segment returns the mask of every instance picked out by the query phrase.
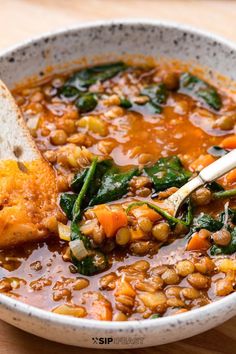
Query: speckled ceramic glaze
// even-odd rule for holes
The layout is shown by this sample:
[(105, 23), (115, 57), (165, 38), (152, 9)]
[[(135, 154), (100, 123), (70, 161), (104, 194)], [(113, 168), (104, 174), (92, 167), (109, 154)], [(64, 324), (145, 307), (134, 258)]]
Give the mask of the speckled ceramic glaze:
[[(30, 77), (42, 77), (48, 74), (48, 67), (52, 67), (54, 71), (62, 70), (66, 65), (72, 67), (81, 63), (92, 64), (94, 60), (111, 61), (126, 55), (148, 55), (156, 59), (167, 58), (194, 62), (236, 80), (236, 46), (222, 39), (178, 25), (144, 21), (122, 21), (113, 23), (99, 23), (80, 26), (45, 35), (4, 52), (0, 53), (0, 78), (12, 87)], [(83, 347), (106, 348), (132, 348), (152, 346), (175, 341), (198, 334), (222, 323), (236, 314), (236, 294), (232, 294), (216, 302), (196, 310), (173, 316), (150, 320), (122, 322), (103, 322), (92, 320), (80, 319), (54, 314), (25, 304), (0, 294), (0, 318), (5, 321), (24, 330), (45, 338), (64, 343)]]

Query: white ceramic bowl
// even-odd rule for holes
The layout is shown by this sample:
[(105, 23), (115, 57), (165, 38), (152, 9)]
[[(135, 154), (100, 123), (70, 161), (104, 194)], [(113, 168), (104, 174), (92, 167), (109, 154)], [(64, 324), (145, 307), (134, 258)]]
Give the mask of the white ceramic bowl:
[[(42, 77), (49, 72), (45, 69), (50, 66), (57, 71), (65, 68), (65, 63), (71, 67), (82, 63), (91, 64), (95, 60), (115, 60), (125, 55), (148, 55), (157, 59), (162, 57), (194, 62), (219, 72), (236, 80), (236, 46), (223, 39), (179, 25), (145, 21), (120, 21), (122, 22), (89, 24), (48, 34), (22, 44), (7, 51), (0, 53), (0, 76), (10, 87), (30, 77)], [(102, 322), (94, 320), (79, 319), (55, 314), (25, 304), (10, 298), (4, 295), (0, 295), (0, 318), (5, 321), (19, 328), (45, 338), (59, 342), (83, 347), (106, 348), (131, 348), (144, 347), (162, 344), (178, 340), (198, 334), (222, 323), (236, 314), (236, 292), (210, 305), (178, 315), (150, 320), (122, 322)]]

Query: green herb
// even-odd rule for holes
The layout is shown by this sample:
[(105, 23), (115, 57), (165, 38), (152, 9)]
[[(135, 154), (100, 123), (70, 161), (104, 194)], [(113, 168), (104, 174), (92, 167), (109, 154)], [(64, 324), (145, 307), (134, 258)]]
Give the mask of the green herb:
[(86, 249), (90, 249), (91, 247), (91, 243), (89, 238), (81, 233), (79, 226), (76, 222), (72, 222), (71, 225), (71, 241), (73, 241), (77, 239), (79, 239), (83, 242)]
[(191, 175), (191, 173), (183, 168), (180, 159), (176, 156), (171, 156), (173, 157), (162, 158), (157, 161), (154, 165), (150, 167), (146, 167), (144, 170), (151, 179), (154, 185), (156, 192), (164, 190), (171, 187), (180, 187), (186, 183)]
[(76, 267), (78, 272), (79, 273), (83, 275), (90, 276), (100, 272), (106, 269), (108, 265), (108, 263), (106, 255), (101, 252), (97, 250), (90, 250), (88, 256), (87, 256), (83, 259), (79, 261), (74, 257), (72, 257), (73, 263)]
[(82, 187), (84, 182), (85, 176), (86, 178), (87, 170), (89, 169), (83, 169), (83, 170), (74, 175), (74, 177), (72, 181), (70, 187), (71, 185), (72, 190), (78, 193)]
[(220, 221), (214, 218), (210, 215), (206, 214), (202, 214), (194, 220), (194, 227), (195, 231), (202, 229), (205, 229), (212, 232), (218, 231), (223, 227), (223, 223)]
[[(92, 195), (97, 192), (98, 187), (99, 188), (101, 181), (101, 179), (105, 172), (110, 169), (113, 165), (111, 159), (101, 161), (97, 162), (95, 173), (93, 178), (93, 182), (88, 192), (89, 195)], [(78, 193), (82, 187), (85, 177), (87, 173), (87, 169), (85, 169), (74, 175), (71, 185), (72, 190)]]
[(141, 91), (141, 95), (148, 96), (153, 103), (158, 104), (165, 104), (167, 99), (167, 91), (165, 85), (162, 83), (158, 84), (154, 84), (146, 87)]
[(224, 226), (224, 222), (222, 221), (223, 217), (223, 215), (220, 219), (220, 220), (213, 218), (211, 215), (207, 214), (201, 213), (198, 217), (194, 218), (191, 222), (192, 225), (190, 230), (188, 234), (186, 236), (187, 239), (192, 236), (192, 234), (202, 229), (205, 229), (212, 232), (219, 231)]
[(150, 101), (145, 104), (146, 107), (154, 113), (160, 114), (162, 110), (162, 109), (161, 105), (166, 103), (167, 99), (167, 91), (165, 85), (162, 83), (158, 84), (154, 84), (146, 87), (141, 91), (141, 95), (148, 96), (150, 99)]
[(231, 198), (236, 196), (236, 189), (231, 189), (227, 190), (220, 191), (213, 193), (213, 198), (216, 199), (220, 199)]
[[(112, 164), (112, 160), (103, 160), (105, 161), (98, 162), (96, 168), (95, 172), (91, 180), (89, 189), (86, 194), (86, 198), (83, 198), (83, 207), (104, 203), (119, 199), (128, 192), (128, 185), (133, 176), (138, 175), (139, 171), (135, 169), (125, 172), (121, 172), (117, 167)], [(72, 189), (76, 192), (79, 192), (84, 182), (85, 178), (87, 174), (87, 169), (75, 175), (71, 185)]]
[(224, 246), (213, 245), (210, 250), (211, 255), (218, 255), (225, 254), (229, 255), (234, 253), (235, 251), (236, 253), (236, 226), (231, 233), (231, 241), (229, 244), (229, 245), (222, 247)]
[(211, 255), (227, 254), (231, 254), (236, 252), (236, 227), (233, 226), (233, 224), (236, 224), (236, 210), (228, 208), (227, 213), (225, 211), (220, 214), (219, 219), (216, 219), (211, 216), (207, 214), (203, 214), (194, 220), (193, 225), (187, 237), (187, 238), (197, 231), (201, 229), (206, 229), (212, 232), (220, 231), (225, 227), (231, 234), (231, 241), (229, 245), (223, 247), (217, 245), (213, 245), (210, 250)]
[(215, 88), (208, 86), (208, 87), (199, 91), (198, 92), (198, 96), (203, 99), (203, 101), (211, 107), (216, 110), (220, 110), (222, 106), (222, 102), (220, 97)]
[(80, 232), (78, 221), (81, 219), (83, 207), (88, 204), (89, 198), (91, 205), (118, 199), (122, 196), (127, 193), (129, 180), (136, 174), (138, 173), (138, 170), (132, 170), (124, 173), (120, 173), (119, 169), (113, 166), (110, 159), (98, 163), (96, 158), (94, 159), (89, 169), (84, 170), (76, 175), (72, 183), (73, 189), (77, 191), (80, 190), (75, 202), (73, 199), (73, 204), (71, 215), (72, 213), (71, 234), (71, 240), (80, 239), (83, 243), (89, 254), (84, 259), (80, 260), (76, 259), (72, 254), (72, 260), (77, 269), (80, 274), (91, 275), (105, 269), (108, 265), (106, 256), (98, 250), (94, 250), (91, 245), (90, 240)]
[(220, 96), (214, 87), (210, 85), (206, 82), (195, 76), (189, 73), (183, 73), (180, 77), (180, 89), (179, 91), (186, 94), (190, 94), (194, 97), (201, 99), (202, 102), (211, 108), (212, 108), (217, 111), (221, 109), (222, 105), (222, 101)]
[[(231, 233), (232, 229), (230, 227), (229, 222), (234, 223), (232, 224), (236, 224), (236, 209), (234, 209), (228, 208), (227, 211), (227, 215), (225, 211), (220, 214), (219, 220), (224, 224), (226, 223), (226, 220), (227, 222), (228, 229)], [(227, 220), (226, 219), (227, 216)]]
[(221, 157), (227, 154), (229, 151), (225, 149), (218, 146), (214, 146), (210, 147), (207, 151), (209, 154), (215, 157)]
[(76, 107), (78, 108), (81, 113), (86, 113), (92, 111), (96, 107), (98, 102), (97, 99), (96, 95), (93, 93), (86, 93), (78, 97), (75, 103)]
[(63, 211), (66, 215), (69, 220), (72, 220), (72, 213), (73, 207), (77, 198), (77, 196), (76, 194), (68, 193), (63, 193), (60, 198), (60, 206)]
[(128, 67), (122, 62), (119, 62), (115, 63), (96, 66), (81, 70), (77, 72), (66, 82), (64, 86), (74, 87), (75, 88), (80, 91), (86, 91), (88, 87), (94, 84), (99, 81), (104, 81), (113, 77), (119, 73), (119, 72), (123, 71)]
[(126, 98), (120, 98), (120, 106), (124, 108), (128, 109), (132, 107), (132, 105), (131, 101)]
[(97, 250), (92, 249), (91, 243), (88, 237), (82, 234), (79, 227), (78, 222), (81, 218), (82, 214), (81, 206), (84, 198), (88, 190), (89, 185), (91, 182), (95, 172), (97, 164), (97, 158), (95, 158), (92, 163), (90, 167), (86, 172), (86, 176), (84, 178), (84, 182), (79, 194), (76, 199), (73, 206), (72, 212), (71, 235), (71, 241), (79, 239), (83, 242), (84, 246), (88, 252), (87, 256), (80, 260), (79, 260), (73, 256), (71, 251), (72, 263), (76, 266), (77, 270), (80, 274), (87, 275), (92, 275), (96, 273), (105, 269), (108, 265), (106, 256), (101, 252)]
[(68, 99), (72, 99), (72, 100), (77, 98), (79, 96), (80, 92), (79, 90), (74, 87), (70, 86), (65, 86), (65, 85), (58, 90), (59, 95)]
[(151, 101), (149, 103), (148, 101), (145, 105), (145, 108), (149, 109), (148, 110), (149, 114), (160, 114), (162, 111), (162, 107), (156, 104)]
[(207, 184), (207, 188), (210, 189), (211, 192), (215, 192), (224, 191), (224, 188), (218, 183), (214, 181), (212, 182)]
[(140, 202), (135, 202), (130, 204), (126, 210), (126, 213), (129, 214), (130, 210), (134, 208), (139, 206), (146, 205), (150, 208), (157, 212), (159, 214), (165, 219), (167, 220), (171, 227), (177, 224), (181, 224), (187, 226), (189, 226), (189, 220), (185, 221), (182, 220), (174, 217), (164, 210), (158, 206), (152, 203), (139, 201)]
[(120, 199), (123, 196), (128, 192), (129, 181), (135, 176), (139, 175), (140, 173), (138, 169), (133, 169), (129, 171), (125, 172), (119, 172), (118, 168), (112, 167), (104, 174), (101, 180), (101, 185), (96, 194), (91, 200), (89, 204), (91, 206), (96, 204), (100, 204), (109, 202)]
[(227, 210), (226, 210), (220, 214), (219, 221), (220, 221), (222, 225), (222, 230), (224, 226), (226, 228), (225, 229), (231, 233), (231, 239), (230, 243), (226, 246), (219, 246), (215, 244), (211, 247), (210, 251), (211, 255), (229, 254), (233, 254), (236, 250), (236, 227), (234, 226), (236, 223), (236, 209), (227, 208)]
[(82, 210), (81, 209), (82, 203), (84, 198), (86, 194), (90, 184), (92, 180), (96, 169), (97, 163), (97, 158), (94, 158), (90, 167), (87, 172), (84, 182), (84, 183), (82, 187), (74, 204), (72, 212), (73, 221), (77, 221), (80, 219)]
[(182, 218), (185, 222), (186, 227), (187, 226), (190, 226), (192, 224), (194, 215), (193, 214), (193, 208), (190, 197), (183, 206), (187, 206), (187, 208), (185, 212), (183, 214)]
[(89, 238), (85, 236), (81, 233), (78, 225), (74, 222), (72, 222), (71, 227), (71, 239), (72, 241), (78, 239), (80, 239), (83, 243), (88, 252), (88, 255), (84, 258), (80, 260), (74, 257), (72, 253), (71, 254), (72, 261), (75, 266), (76, 266), (78, 273), (89, 276), (104, 270), (108, 266), (107, 257), (103, 253), (98, 250), (96, 250), (92, 249), (92, 246)]

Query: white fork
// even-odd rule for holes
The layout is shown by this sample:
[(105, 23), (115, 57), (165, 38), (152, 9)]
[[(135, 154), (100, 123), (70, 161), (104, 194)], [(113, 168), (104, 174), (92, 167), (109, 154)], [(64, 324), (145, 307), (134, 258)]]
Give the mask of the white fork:
[(194, 178), (188, 182), (167, 199), (167, 203), (174, 212), (175, 217), (178, 213), (179, 209), (183, 203), (190, 194), (198, 188), (208, 183), (212, 182), (221, 177), (228, 172), (236, 167), (236, 148), (230, 152), (203, 169), (198, 175), (198, 176)]

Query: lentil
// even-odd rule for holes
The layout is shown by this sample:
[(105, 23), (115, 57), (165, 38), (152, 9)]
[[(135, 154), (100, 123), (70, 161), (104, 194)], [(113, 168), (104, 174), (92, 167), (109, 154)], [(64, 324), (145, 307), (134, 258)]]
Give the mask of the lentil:
[(161, 242), (165, 242), (168, 238), (170, 230), (170, 228), (168, 224), (163, 222), (156, 225), (152, 228), (152, 234), (155, 239)]
[(193, 287), (197, 289), (201, 289), (208, 288), (209, 286), (209, 279), (205, 276), (200, 273), (193, 273), (188, 276), (188, 281)]

